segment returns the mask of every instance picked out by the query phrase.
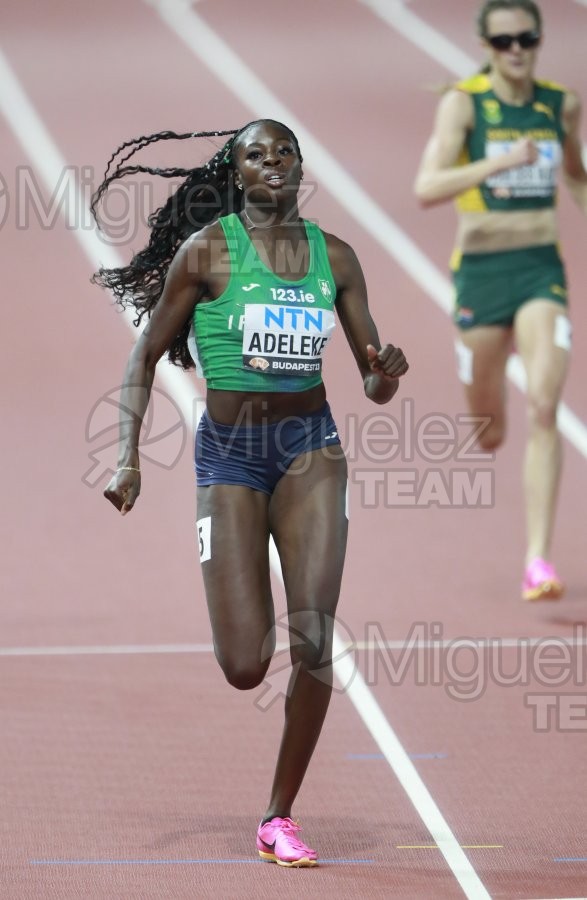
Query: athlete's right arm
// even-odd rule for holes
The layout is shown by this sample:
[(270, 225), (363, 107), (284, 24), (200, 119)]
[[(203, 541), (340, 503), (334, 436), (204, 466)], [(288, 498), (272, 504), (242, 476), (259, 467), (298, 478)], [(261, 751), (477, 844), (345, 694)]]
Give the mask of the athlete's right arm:
[(526, 139), (521, 139), (507, 152), (497, 157), (483, 159), (462, 165), (456, 165), (465, 144), (467, 134), (474, 126), (474, 107), (470, 94), (454, 89), (446, 93), (439, 103), (433, 132), (425, 149), (414, 186), (415, 193), (423, 208), (450, 200), (467, 190), (479, 186), (489, 177), (500, 171), (534, 162), (537, 157), (537, 151), (533, 143)]
[(130, 353), (121, 390), (118, 468), (104, 492), (104, 496), (124, 515), (131, 509), (140, 492), (139, 439), (142, 422), (148, 405), (157, 363), (184, 325), (205, 289), (210, 259), (210, 239), (203, 231), (186, 241), (178, 250), (169, 268), (162, 294), (147, 324)]

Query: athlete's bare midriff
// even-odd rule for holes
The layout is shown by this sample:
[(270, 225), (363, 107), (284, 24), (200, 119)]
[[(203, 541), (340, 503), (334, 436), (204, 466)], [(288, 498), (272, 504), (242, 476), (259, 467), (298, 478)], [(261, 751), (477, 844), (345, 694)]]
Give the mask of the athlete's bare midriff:
[(489, 253), (535, 246), (554, 244), (558, 242), (559, 236), (556, 214), (553, 208), (539, 210), (530, 210), (510, 212), (498, 211), (475, 212), (460, 213), (458, 223), (456, 245), (463, 253)]
[(303, 391), (285, 393), (247, 392), (208, 389), (206, 399), (207, 410), (212, 420), (220, 424), (233, 425), (243, 425), (272, 424), (290, 417), (305, 416), (311, 415), (321, 409), (326, 401), (325, 385), (321, 383), (313, 388)]

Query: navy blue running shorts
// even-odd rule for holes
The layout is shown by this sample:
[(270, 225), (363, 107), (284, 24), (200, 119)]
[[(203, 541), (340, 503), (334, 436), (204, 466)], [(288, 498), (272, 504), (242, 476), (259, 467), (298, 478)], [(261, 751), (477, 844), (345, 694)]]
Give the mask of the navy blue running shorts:
[(221, 484), (243, 485), (270, 495), (295, 458), (305, 453), (341, 443), (328, 402), (320, 410), (305, 416), (289, 416), (276, 423), (246, 426), (232, 426), (214, 422), (205, 410), (201, 418), (196, 432), (195, 449), (195, 467), (198, 486)]

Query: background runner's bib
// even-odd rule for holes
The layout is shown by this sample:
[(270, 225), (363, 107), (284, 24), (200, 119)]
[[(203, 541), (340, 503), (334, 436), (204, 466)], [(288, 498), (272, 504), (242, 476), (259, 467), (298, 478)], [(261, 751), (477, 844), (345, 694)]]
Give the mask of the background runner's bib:
[[(539, 156), (537, 161), (532, 165), (522, 166), (498, 173), (487, 179), (486, 184), (491, 190), (494, 197), (513, 198), (551, 198), (555, 195), (556, 189), (557, 170), (562, 161), (562, 150), (561, 145), (553, 141), (536, 141)], [(491, 159), (502, 155), (510, 150), (516, 142), (510, 141), (487, 141), (486, 146), (486, 156)]]
[(521, 107), (504, 103), (493, 93), (489, 76), (481, 74), (457, 84), (457, 89), (470, 94), (474, 105), (474, 128), (469, 132), (459, 163), (466, 164), (484, 158), (494, 158), (505, 153), (521, 138), (528, 138), (536, 144), (539, 154), (538, 160), (532, 165), (517, 167), (491, 176), (479, 187), (468, 190), (457, 198), (457, 208), (463, 212), (491, 210), (510, 210), (535, 209), (553, 207), (556, 201), (557, 177), (562, 160), (562, 145), (565, 137), (562, 122), (562, 111), (565, 89), (549, 82), (540, 81), (534, 82), (534, 97)]
[(334, 306), (336, 291), (324, 237), (319, 227), (304, 219), (310, 254), (307, 276), (297, 281), (289, 281), (274, 274), (260, 258), (238, 216), (232, 214), (219, 220), (225, 236), (230, 258), (230, 278), (226, 289), (217, 300), (198, 303), (194, 310), (190, 349), (196, 363), (197, 374), (206, 378), (208, 386), (213, 389), (264, 392), (299, 391), (311, 388), (321, 383), (322, 354), (335, 328)]

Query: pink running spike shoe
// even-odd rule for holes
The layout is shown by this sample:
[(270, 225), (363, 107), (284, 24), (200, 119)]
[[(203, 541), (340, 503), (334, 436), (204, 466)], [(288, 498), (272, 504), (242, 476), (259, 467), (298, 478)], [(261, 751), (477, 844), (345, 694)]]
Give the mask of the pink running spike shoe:
[(257, 832), (256, 845), (261, 859), (287, 867), (308, 867), (317, 865), (317, 853), (305, 845), (296, 835), (302, 828), (290, 818), (275, 817), (270, 821), (260, 825)]
[(564, 594), (564, 586), (552, 565), (541, 558), (537, 557), (527, 567), (522, 587), (522, 597), (524, 601), (558, 600)]

